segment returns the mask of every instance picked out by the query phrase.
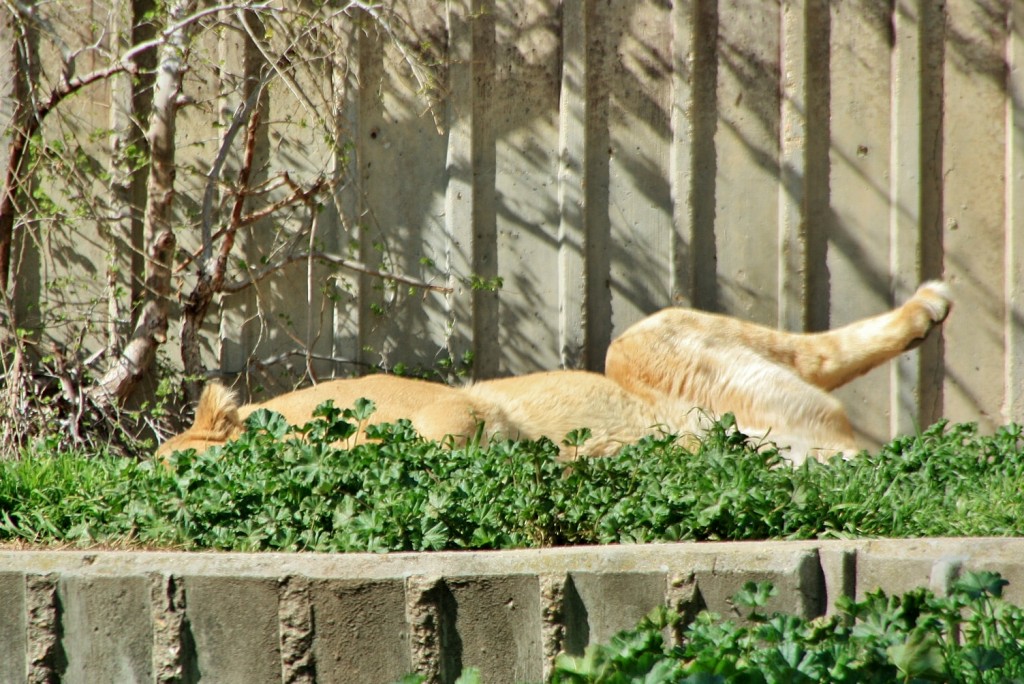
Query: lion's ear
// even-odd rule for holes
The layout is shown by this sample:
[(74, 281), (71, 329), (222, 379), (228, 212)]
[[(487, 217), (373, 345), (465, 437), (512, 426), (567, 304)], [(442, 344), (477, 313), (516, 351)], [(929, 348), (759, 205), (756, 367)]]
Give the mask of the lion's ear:
[(209, 383), (204, 389), (197, 406), (193, 430), (202, 430), (220, 436), (225, 440), (241, 430), (242, 423), (238, 413), (238, 405), (237, 398), (234, 392), (219, 383)]

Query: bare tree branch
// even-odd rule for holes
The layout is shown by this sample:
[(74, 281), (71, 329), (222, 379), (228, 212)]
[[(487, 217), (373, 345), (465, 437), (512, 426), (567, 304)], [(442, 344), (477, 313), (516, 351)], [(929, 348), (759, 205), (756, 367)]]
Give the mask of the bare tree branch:
[[(182, 307), (181, 355), (186, 375), (204, 378), (201, 333), (215, 295), (255, 288), (255, 299), (224, 315), (244, 315), (245, 345), (262, 349), (264, 335), (277, 347), (282, 340), (294, 350), (254, 364), (264, 366), (300, 354), (311, 377), (315, 361), (356, 363), (315, 352), (329, 332), (325, 317), (337, 303), (318, 291), (321, 274), (341, 269), (382, 279), (390, 290), (406, 285), (422, 292), (453, 292), (439, 279), (407, 276), (349, 258), (341, 243), (355, 235), (345, 208), (336, 205), (342, 225), (335, 233), (333, 213), (319, 210), (341, 184), (337, 162), (348, 152), (333, 89), (338, 83), (324, 71), (346, 69), (348, 27), (331, 22), (348, 12), (353, 32), (376, 21), (385, 40), (392, 39), (425, 91), (432, 80), (414, 46), (397, 44), (413, 32), (375, 0), (288, 4), (275, 0), (213, 0), (213, 7), (195, 0), (164, 0), (157, 5), (158, 28), (132, 2), (115, 2), (104, 22), (99, 9), (39, 0), (0, 0), (4, 35), (14, 38), (1, 47), (22, 67), (6, 81), (12, 115), (6, 127), (0, 200), (0, 303), (7, 304), (8, 320), (0, 319), (0, 339), (8, 372), (0, 377), (11, 398), (0, 409), (15, 420), (60, 411), (73, 437), (86, 436), (98, 419), (113, 419), (117, 407), (153, 369), (157, 351), (167, 340), (174, 297)], [(276, 299), (259, 294), (260, 282), (294, 263), (305, 263), (305, 331), (263, 306)], [(42, 293), (36, 333), (22, 334), (13, 313), (22, 270), (41, 263), (67, 282)], [(179, 210), (175, 192), (199, 182), (200, 222), (186, 235), (192, 255), (178, 250), (176, 216), (191, 222), (191, 206)], [(105, 97), (104, 81), (122, 87), (110, 97), (109, 135), (96, 121), (92, 99), (80, 112), (68, 99), (76, 94)], [(224, 128), (175, 130), (185, 93), (195, 96), (196, 123), (215, 116)], [(93, 247), (109, 249), (105, 280), (74, 272)], [(228, 272), (230, 258), (240, 247), (239, 229), (260, 237), (245, 248), (260, 252), (240, 273)], [(245, 91), (232, 118), (216, 115), (216, 106), (235, 107), (239, 84)], [(321, 141), (310, 137), (309, 122), (328, 140), (322, 149), (302, 149)], [(272, 95), (279, 119), (270, 121), (261, 107)], [(94, 289), (105, 288), (108, 306), (98, 313)], [(110, 318), (97, 352), (97, 316)], [(79, 292), (89, 291), (89, 312), (79, 311)], [(175, 147), (188, 144), (191, 153), (176, 162)], [(235, 179), (227, 169), (238, 152), (241, 158)], [(308, 160), (327, 160), (307, 177)], [(121, 196), (106, 197), (95, 189), (101, 184)], [(237, 364), (228, 345), (222, 363)], [(89, 330), (68, 345), (68, 333)], [(257, 340), (249, 339), (253, 321), (258, 322)], [(264, 90), (275, 79), (283, 81), (275, 91)], [(98, 223), (103, 243), (92, 241)], [(241, 62), (233, 59), (245, 39)], [(71, 317), (55, 309), (72, 306)], [(92, 23), (82, 26), (80, 10)], [(79, 251), (79, 237), (90, 245)], [(191, 247), (192, 233), (202, 245)]]
[(259, 282), (288, 265), (300, 261), (304, 261), (310, 258), (332, 264), (344, 269), (408, 285), (430, 291), (442, 293), (450, 293), (455, 291), (450, 287), (433, 284), (413, 277), (373, 268), (361, 262), (324, 252), (299, 252), (286, 255), (282, 259), (259, 270), (246, 280), (232, 283), (227, 283), (223, 286), (221, 291), (225, 293), (237, 293)]
[[(13, 133), (9, 148), (2, 194), (0, 198), (0, 290), (6, 291), (10, 281), (11, 246), (17, 210), (17, 196), (23, 185), (23, 165), (29, 142), (42, 126), (43, 121), (63, 100), (90, 85), (122, 72), (136, 73), (136, 67), (134, 60), (139, 54), (166, 44), (206, 16), (239, 7), (238, 2), (204, 9), (185, 16), (163, 30), (159, 37), (136, 45), (111, 64), (81, 77), (73, 77), (75, 53), (62, 49), (67, 61), (63, 65), (60, 79), (44, 102), (29, 108), (27, 82), (28, 74), (20, 69), (14, 74), (16, 87), (22, 83), (23, 95), (16, 96), (15, 111), (11, 128)], [(4, 0), (13, 13), (37, 21), (33, 7), (16, 0)], [(266, 11), (271, 9), (269, 2), (245, 6), (250, 11)], [(13, 49), (28, 52), (24, 41), (18, 41)], [(186, 3), (194, 9), (195, 3)]]
[[(282, 172), (279, 177), (283, 184), (289, 185), (293, 190), (291, 194), (255, 212), (237, 217), (232, 217), (230, 224), (221, 229), (211, 236), (211, 242), (216, 240), (239, 228), (251, 225), (291, 205), (305, 202), (319, 193), (326, 186), (326, 181), (323, 177), (319, 178), (308, 188), (303, 188), (299, 186), (292, 180), (287, 172)], [(202, 245), (197, 251), (184, 259), (177, 267), (176, 272), (182, 272), (193, 262), (201, 258), (203, 249)], [(240, 200), (251, 193), (246, 193), (244, 189), (239, 189), (237, 196)], [(236, 203), (234, 211), (241, 212), (241, 207)]]
[[(247, 132), (244, 157), (237, 183), (238, 190), (228, 224), (224, 231), (217, 258), (211, 265), (211, 255), (213, 248), (207, 214), (208, 208), (204, 199), (203, 241), (197, 282), (184, 303), (181, 345), (182, 357), (186, 376), (185, 389), (190, 399), (197, 400), (201, 388), (197, 379), (203, 370), (199, 340), (199, 334), (214, 295), (221, 291), (229, 255), (234, 243), (243, 209), (255, 154), (257, 134), (261, 117), (257, 104), (265, 83), (261, 82), (238, 110), (230, 130), (226, 133), (216, 172), (219, 177), (229, 144), (234, 138), (243, 121), (247, 121)], [(206, 198), (212, 206), (213, 173), (212, 169)]]

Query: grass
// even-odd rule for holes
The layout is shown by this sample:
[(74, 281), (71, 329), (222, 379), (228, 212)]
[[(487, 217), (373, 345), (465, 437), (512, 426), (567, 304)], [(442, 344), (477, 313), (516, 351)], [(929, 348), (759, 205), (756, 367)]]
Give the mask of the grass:
[[(504, 442), (453, 449), (420, 439), (406, 422), (372, 428), (381, 441), (346, 449), (331, 446), (352, 432), (351, 420), (365, 417), (367, 406), (344, 412), (325, 405), (314, 422), (290, 429), (279, 416), (261, 410), (250, 419), (250, 430), (237, 441), (203, 454), (177, 453), (167, 465), (101, 455), (38, 453), (0, 463), (0, 541), (40, 544), (124, 544), (191, 549), (349, 551), (479, 549), (684, 540), (803, 539), (847, 537), (1014, 536), (1024, 535), (1024, 441), (1019, 425), (1006, 425), (991, 435), (980, 435), (974, 425), (938, 423), (917, 436), (897, 439), (878, 452), (852, 460), (785, 468), (777, 450), (752, 444), (725, 416), (692, 454), (665, 438), (645, 440), (610, 458), (577, 460), (569, 468), (556, 460), (557, 446), (549, 441)], [(584, 430), (571, 436), (576, 443), (586, 437)]]

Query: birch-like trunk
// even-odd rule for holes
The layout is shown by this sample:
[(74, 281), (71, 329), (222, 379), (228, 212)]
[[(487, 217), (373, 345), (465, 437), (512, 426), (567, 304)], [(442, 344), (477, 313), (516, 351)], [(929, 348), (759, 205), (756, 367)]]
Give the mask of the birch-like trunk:
[[(171, 268), (176, 242), (172, 226), (172, 214), (175, 186), (175, 124), (188, 48), (193, 22), (183, 24), (167, 37), (159, 52), (148, 138), (151, 156), (144, 223), (144, 234), (147, 247), (146, 261), (145, 302), (131, 339), (118, 359), (90, 392), (99, 403), (113, 403), (127, 397), (152, 365), (157, 348), (167, 340), (169, 303), (171, 292)], [(196, 10), (197, 0), (177, 0), (168, 7), (167, 25), (174, 26)]]

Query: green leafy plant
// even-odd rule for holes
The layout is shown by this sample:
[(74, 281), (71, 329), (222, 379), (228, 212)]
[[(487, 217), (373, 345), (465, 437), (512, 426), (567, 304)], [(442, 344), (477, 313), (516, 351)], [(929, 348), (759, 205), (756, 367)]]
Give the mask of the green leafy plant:
[(581, 658), (560, 654), (550, 680), (554, 684), (591, 684), (619, 682), (711, 683), (715, 682), (774, 683), (803, 682), (1024, 682), (1024, 610), (1000, 598), (1005, 581), (996, 572), (965, 573), (947, 597), (938, 597), (926, 589), (917, 589), (900, 596), (888, 596), (880, 590), (869, 594), (861, 602), (841, 598), (833, 615), (810, 620), (781, 613), (766, 615), (757, 612), (774, 589), (769, 585), (747, 584), (733, 602), (753, 609), (744, 625), (705, 611), (682, 631), (679, 645), (666, 644), (664, 632), (680, 618), (663, 608), (653, 612), (634, 629), (618, 634), (605, 644), (592, 644)]
[[(307, 425), (289, 426), (281, 416), (260, 410), (248, 418), (248, 430), (238, 439), (204, 453), (180, 452), (163, 464), (65, 450), (61, 443), (39, 443), (20, 460), (0, 462), (0, 539), (22, 539), (37, 543), (145, 543), (177, 547), (250, 550), (383, 551), (478, 548), (482, 549), (685, 540), (802, 539), (846, 537), (1017, 536), (1024, 534), (1024, 450), (1019, 426), (1005, 426), (992, 435), (979, 435), (976, 426), (940, 424), (852, 461), (810, 462), (795, 468), (783, 466), (783, 455), (772, 447), (752, 443), (727, 420), (715, 425), (693, 452), (683, 449), (668, 435), (644, 439), (611, 457), (558, 461), (559, 447), (549, 440), (479, 442), (456, 448), (421, 439), (408, 421), (376, 425), (369, 401), (350, 408), (322, 405)], [(567, 435), (564, 444), (583, 444), (589, 432), (583, 428)], [(353, 446), (351, 437), (360, 426), (374, 441)]]

